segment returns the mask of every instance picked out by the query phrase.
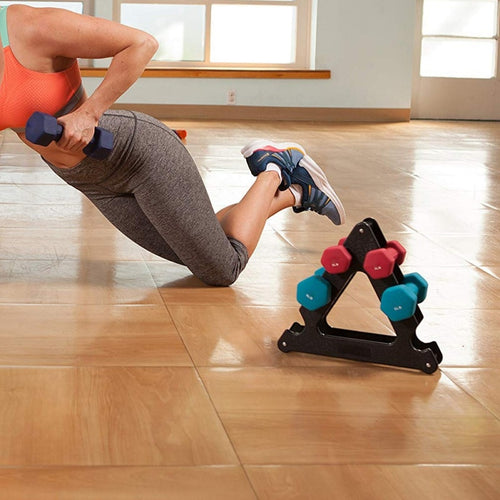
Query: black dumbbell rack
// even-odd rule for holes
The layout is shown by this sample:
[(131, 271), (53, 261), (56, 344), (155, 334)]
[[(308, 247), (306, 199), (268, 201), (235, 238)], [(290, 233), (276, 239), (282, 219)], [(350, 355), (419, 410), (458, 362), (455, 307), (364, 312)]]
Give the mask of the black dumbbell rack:
[[(377, 222), (371, 218), (367, 218), (355, 226), (343, 244), (352, 255), (351, 265), (346, 272), (339, 274), (331, 274), (325, 271), (323, 276), (331, 285), (333, 290), (331, 300), (324, 306), (312, 312), (301, 305), (300, 312), (306, 325), (295, 323), (283, 333), (278, 342), (279, 349), (284, 352), (301, 352), (422, 370), (426, 373), (434, 373), (442, 359), (442, 354), (436, 342), (425, 343), (418, 339), (415, 331), (424, 317), (418, 306), (413, 316), (404, 320), (391, 323), (396, 335), (393, 336), (335, 328), (328, 324), (327, 317), (333, 307), (357, 272), (364, 272), (363, 265), (366, 253), (377, 248), (386, 248), (387, 242)], [(397, 263), (391, 275), (381, 279), (373, 279), (367, 275), (379, 299), (384, 291), (389, 287), (403, 283), (404, 277)]]

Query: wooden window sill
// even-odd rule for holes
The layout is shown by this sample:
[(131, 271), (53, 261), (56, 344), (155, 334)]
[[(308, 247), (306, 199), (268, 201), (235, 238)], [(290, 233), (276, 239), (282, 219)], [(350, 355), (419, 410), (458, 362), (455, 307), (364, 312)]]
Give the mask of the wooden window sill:
[[(252, 79), (331, 79), (331, 70), (278, 70), (212, 69), (154, 68), (147, 68), (141, 76), (147, 78), (229, 78)], [(88, 68), (82, 67), (81, 71), (82, 77), (104, 77), (108, 68)]]

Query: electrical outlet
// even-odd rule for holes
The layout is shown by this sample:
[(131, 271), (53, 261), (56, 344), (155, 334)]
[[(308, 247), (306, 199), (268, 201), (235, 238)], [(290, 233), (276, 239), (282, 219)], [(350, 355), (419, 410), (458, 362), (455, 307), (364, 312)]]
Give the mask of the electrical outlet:
[(230, 105), (235, 105), (236, 103), (236, 90), (228, 90), (227, 97), (227, 104)]

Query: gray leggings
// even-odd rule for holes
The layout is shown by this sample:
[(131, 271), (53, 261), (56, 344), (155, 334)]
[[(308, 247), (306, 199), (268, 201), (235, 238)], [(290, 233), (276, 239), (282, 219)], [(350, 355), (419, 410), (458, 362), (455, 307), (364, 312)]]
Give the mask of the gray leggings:
[(132, 240), (149, 251), (168, 260), (187, 266), (194, 275), (207, 284), (221, 286), (227, 286), (233, 283), (244, 268), (248, 260), (248, 251), (242, 243), (226, 236), (216, 217), (201, 177), (191, 156), (173, 131), (157, 120), (147, 115), (126, 111), (107, 111), (98, 124), (114, 134), (115, 145), (111, 156), (102, 162), (88, 157), (72, 169), (61, 169), (49, 164), (53, 171), (65, 181), (86, 195), (111, 223)]

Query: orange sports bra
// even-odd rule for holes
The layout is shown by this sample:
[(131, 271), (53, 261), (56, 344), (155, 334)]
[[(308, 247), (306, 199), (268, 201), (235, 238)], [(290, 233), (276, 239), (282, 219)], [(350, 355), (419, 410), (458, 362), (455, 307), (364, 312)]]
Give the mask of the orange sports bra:
[(9, 41), (7, 25), (7, 13), (8, 7), (0, 7), (0, 35), (2, 40), (4, 59), (4, 71), (3, 78), (0, 84), (0, 130), (11, 128), (19, 132), (23, 130), (29, 117), (36, 111), (40, 111), (56, 116), (61, 116), (68, 113), (76, 106), (83, 94), (83, 89), (79, 67), (77, 61), (69, 68), (63, 71), (55, 73), (42, 73), (31, 70), (21, 65), (14, 55), (9, 45)]

